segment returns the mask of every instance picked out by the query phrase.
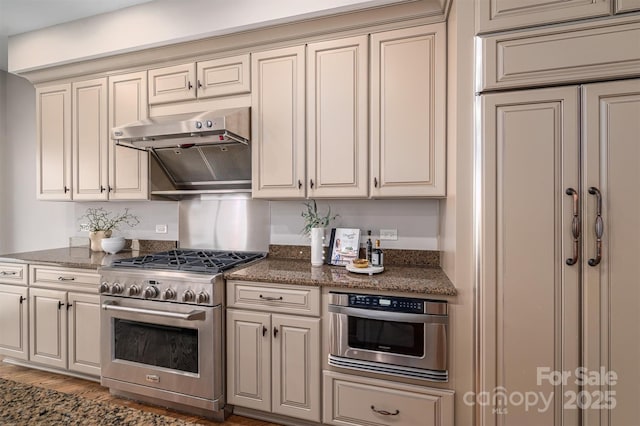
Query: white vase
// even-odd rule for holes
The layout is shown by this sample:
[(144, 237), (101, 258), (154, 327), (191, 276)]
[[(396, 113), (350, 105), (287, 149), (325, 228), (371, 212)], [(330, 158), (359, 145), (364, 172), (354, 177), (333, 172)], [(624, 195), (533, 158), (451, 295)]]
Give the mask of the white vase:
[(325, 228), (311, 228), (311, 262), (312, 266), (322, 266), (324, 262), (324, 253), (323, 246), (324, 234)]
[(101, 242), (103, 238), (107, 238), (111, 237), (112, 231), (108, 230), (109, 231), (92, 231), (89, 233), (90, 243), (90, 247), (92, 251), (102, 251), (102, 247)]

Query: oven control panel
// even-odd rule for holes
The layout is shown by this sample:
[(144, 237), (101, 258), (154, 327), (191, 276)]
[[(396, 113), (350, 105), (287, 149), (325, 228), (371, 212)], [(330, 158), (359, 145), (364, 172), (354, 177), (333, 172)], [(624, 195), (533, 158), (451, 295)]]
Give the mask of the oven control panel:
[(356, 294), (348, 294), (348, 307), (360, 308), (385, 311), (407, 313), (424, 314), (447, 315), (447, 302), (443, 301), (437, 301), (414, 298), (376, 295)]

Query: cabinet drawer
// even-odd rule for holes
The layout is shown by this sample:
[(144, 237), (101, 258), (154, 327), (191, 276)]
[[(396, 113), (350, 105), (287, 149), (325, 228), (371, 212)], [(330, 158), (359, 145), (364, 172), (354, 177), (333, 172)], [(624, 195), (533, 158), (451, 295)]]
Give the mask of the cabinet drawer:
[(320, 295), (319, 288), (307, 287), (288, 285), (275, 285), (251, 282), (228, 281), (227, 302), (228, 307), (232, 307), (245, 308), (273, 312), (292, 313), (303, 315), (319, 316), (320, 312)]
[(100, 277), (98, 273), (79, 269), (62, 268), (48, 267), (46, 266), (30, 265), (31, 286), (50, 288), (61, 290), (73, 290), (87, 292), (93, 292), (98, 293), (98, 286)]
[(454, 396), (453, 391), (402, 384), (380, 380), (354, 376), (324, 371), (324, 410), (323, 419), (324, 423), (336, 425), (364, 425), (368, 426), (379, 425), (410, 426), (452, 426), (454, 418), (453, 406)]
[(28, 264), (10, 263), (0, 263), (0, 283), (4, 283), (20, 285), (27, 285), (28, 281)]

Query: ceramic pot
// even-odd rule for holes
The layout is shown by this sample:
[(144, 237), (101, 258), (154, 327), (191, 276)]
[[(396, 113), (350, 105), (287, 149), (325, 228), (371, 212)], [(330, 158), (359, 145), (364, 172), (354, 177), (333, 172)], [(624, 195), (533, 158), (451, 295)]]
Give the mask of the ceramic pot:
[(90, 247), (92, 251), (102, 251), (102, 247), (101, 243), (103, 238), (110, 238), (112, 233), (111, 229), (106, 231), (92, 231), (89, 233), (90, 243)]
[(323, 246), (324, 234), (325, 228), (311, 228), (311, 262), (312, 266), (322, 266), (324, 262), (324, 253)]

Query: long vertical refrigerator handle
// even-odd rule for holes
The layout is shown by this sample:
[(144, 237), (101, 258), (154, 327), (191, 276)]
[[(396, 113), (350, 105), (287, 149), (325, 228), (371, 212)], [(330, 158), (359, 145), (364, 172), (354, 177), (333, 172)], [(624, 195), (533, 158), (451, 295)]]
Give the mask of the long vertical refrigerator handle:
[(578, 193), (574, 188), (567, 188), (565, 192), (567, 195), (572, 196), (573, 202), (573, 210), (572, 214), (573, 214), (571, 230), (572, 230), (573, 244), (572, 257), (566, 259), (566, 265), (573, 265), (577, 263), (579, 256), (580, 228), (579, 204)]
[(595, 187), (590, 187), (588, 190), (589, 194), (596, 196), (596, 216), (594, 225), (594, 229), (596, 238), (596, 254), (595, 258), (591, 258), (588, 260), (588, 264), (593, 267), (599, 264), (601, 260), (602, 254), (602, 238), (604, 231), (604, 223), (602, 217), (602, 197), (600, 191)]

